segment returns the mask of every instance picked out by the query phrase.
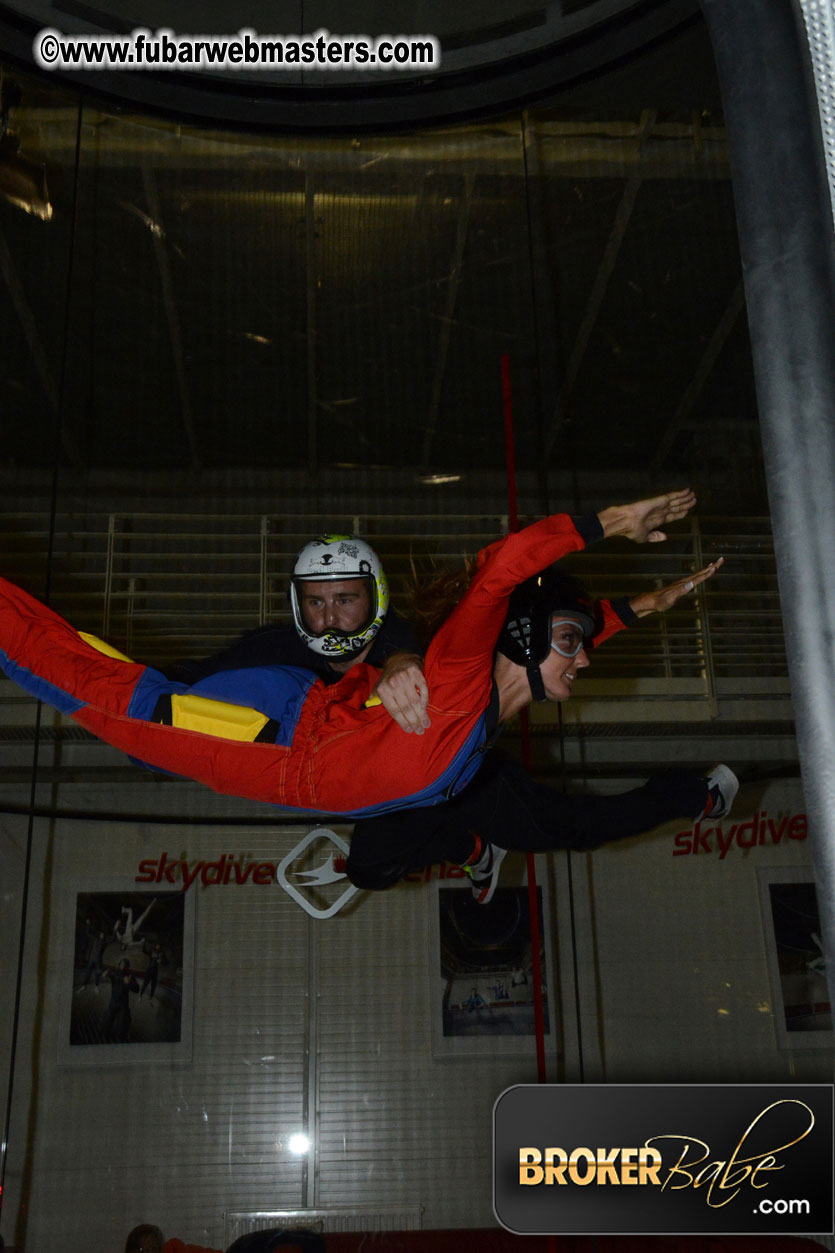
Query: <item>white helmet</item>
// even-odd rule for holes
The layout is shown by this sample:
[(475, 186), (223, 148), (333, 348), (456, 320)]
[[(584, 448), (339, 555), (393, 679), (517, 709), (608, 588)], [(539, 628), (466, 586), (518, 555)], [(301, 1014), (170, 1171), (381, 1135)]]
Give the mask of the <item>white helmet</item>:
[[(323, 535), (307, 543), (297, 557), (291, 578), (290, 597), (294, 623), (298, 634), (307, 647), (325, 657), (345, 658), (360, 652), (371, 642), (381, 628), (389, 603), (388, 585), (378, 556), (367, 542), (357, 537), (348, 535)], [(365, 578), (370, 592), (370, 610), (365, 623), (353, 633), (327, 628), (317, 635), (312, 634), (303, 617), (297, 591), (298, 583), (306, 581), (336, 581)]]

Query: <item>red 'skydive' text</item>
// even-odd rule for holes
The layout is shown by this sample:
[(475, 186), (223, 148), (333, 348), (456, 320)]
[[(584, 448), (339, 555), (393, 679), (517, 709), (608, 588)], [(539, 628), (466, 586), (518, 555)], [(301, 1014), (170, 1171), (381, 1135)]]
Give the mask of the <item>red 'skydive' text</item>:
[(162, 883), (181, 884), (183, 892), (197, 882), (205, 886), (252, 883), (263, 885), (274, 883), (276, 878), (276, 864), (269, 862), (248, 861), (231, 854), (224, 854), (216, 861), (198, 861), (191, 863), (184, 859), (171, 859), (165, 851), (159, 858), (141, 860), (135, 879), (136, 883)]
[(761, 846), (778, 845), (785, 840), (801, 841), (807, 838), (807, 814), (783, 815), (775, 819), (769, 817), (767, 811), (758, 811), (750, 820), (740, 823), (728, 823), (711, 825), (707, 822), (698, 822), (691, 828), (678, 832), (674, 838), (673, 857), (696, 854), (717, 854), (722, 861), (734, 846), (743, 850)]
[[(171, 858), (166, 851), (157, 858), (142, 859), (134, 882), (146, 884), (164, 884), (179, 885), (183, 893), (196, 883), (205, 886), (221, 886), (251, 884), (267, 886), (275, 883), (277, 878), (277, 863), (249, 860), (234, 854), (224, 854), (214, 861), (190, 861), (183, 857)], [(465, 872), (456, 864), (440, 863), (423, 871), (406, 876), (405, 882), (422, 883), (435, 879), (462, 879)]]

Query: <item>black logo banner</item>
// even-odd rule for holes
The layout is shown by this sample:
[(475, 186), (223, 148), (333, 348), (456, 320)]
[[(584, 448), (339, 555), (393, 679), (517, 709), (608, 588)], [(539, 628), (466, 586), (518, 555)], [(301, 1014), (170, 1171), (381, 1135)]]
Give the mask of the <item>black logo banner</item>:
[(519, 1085), (506, 1090), (494, 1105), (494, 1210), (500, 1225), (517, 1234), (769, 1234), (773, 1233), (822, 1234), (833, 1232), (833, 1085)]

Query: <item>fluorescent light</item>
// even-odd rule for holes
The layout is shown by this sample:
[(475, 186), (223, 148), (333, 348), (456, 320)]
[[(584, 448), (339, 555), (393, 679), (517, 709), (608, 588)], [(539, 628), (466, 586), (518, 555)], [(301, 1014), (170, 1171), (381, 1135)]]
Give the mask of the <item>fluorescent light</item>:
[(44, 167), (23, 157), (15, 150), (14, 141), (7, 136), (0, 146), (0, 196), (26, 212), (46, 221), (51, 219), (53, 210), (49, 198)]

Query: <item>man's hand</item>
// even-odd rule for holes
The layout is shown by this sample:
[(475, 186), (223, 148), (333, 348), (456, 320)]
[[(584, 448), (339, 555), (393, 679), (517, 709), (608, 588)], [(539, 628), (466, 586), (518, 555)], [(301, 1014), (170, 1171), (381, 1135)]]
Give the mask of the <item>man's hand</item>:
[(378, 682), (374, 690), (388, 713), (404, 732), (422, 734), (431, 724), (427, 714), (428, 688), (424, 677), (421, 658), (417, 654), (396, 653), (385, 662)]
[(687, 576), (667, 586), (651, 592), (642, 593), (630, 600), (630, 607), (639, 618), (654, 612), (664, 612), (674, 605), (681, 597), (691, 592), (698, 586), (714, 575), (724, 562), (724, 558), (720, 557), (698, 572)]
[(696, 502), (695, 494), (689, 489), (682, 489), (677, 491), (621, 506), (614, 506), (604, 510), (598, 516), (606, 537), (622, 536), (638, 543), (663, 541), (667, 538), (666, 533), (659, 528), (685, 517), (692, 509)]

